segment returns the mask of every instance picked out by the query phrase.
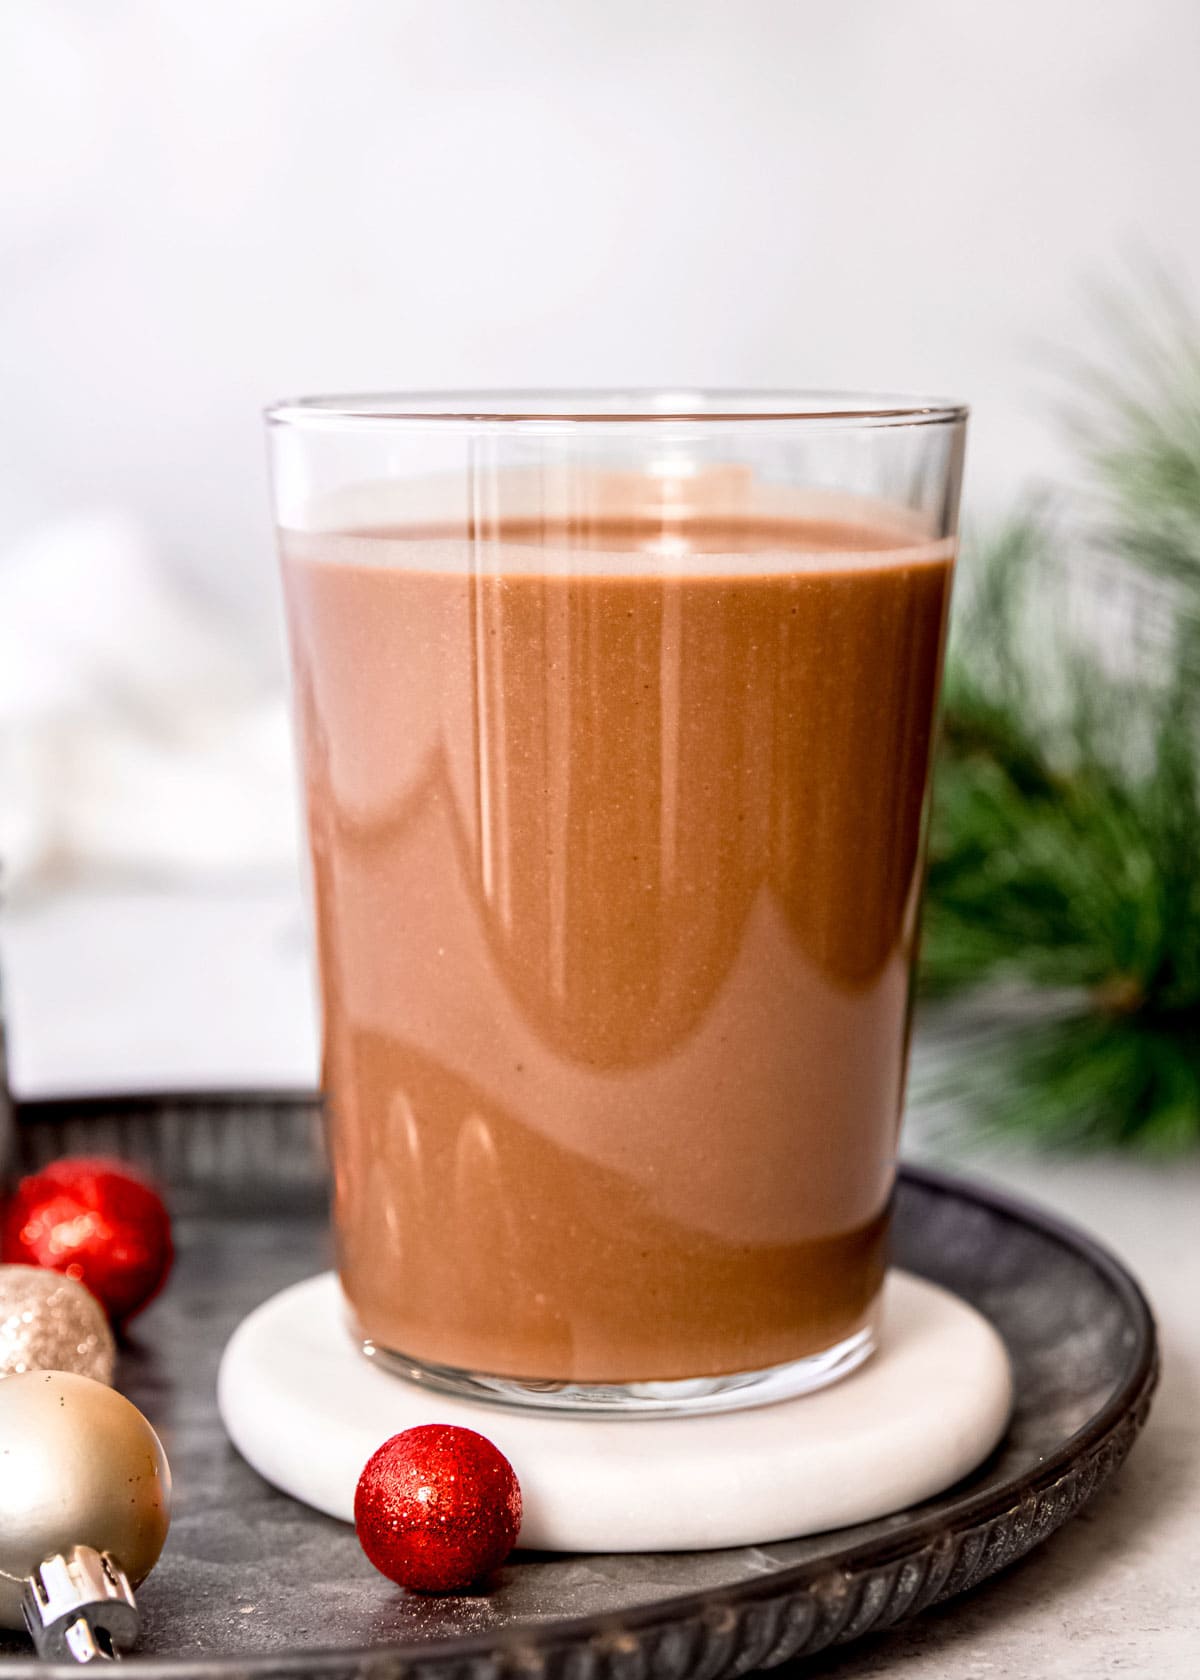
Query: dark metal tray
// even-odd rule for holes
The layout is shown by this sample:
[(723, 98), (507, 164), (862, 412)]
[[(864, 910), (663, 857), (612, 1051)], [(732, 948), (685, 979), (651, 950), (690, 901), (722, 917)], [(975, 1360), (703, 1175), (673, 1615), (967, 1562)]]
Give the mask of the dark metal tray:
[[(1100, 1244), (1034, 1209), (976, 1186), (906, 1167), (899, 1188), (895, 1244), (897, 1262), (964, 1295), (1000, 1328), (1015, 1365), (1017, 1403), (1009, 1435), (990, 1461), (963, 1484), (916, 1509), (864, 1525), (790, 1543), (715, 1553), (588, 1557), (516, 1556), (485, 1592), (430, 1600), (397, 1592), (369, 1567), (350, 1529), (307, 1510), (265, 1485), (226, 1443), (215, 1409), (215, 1376), (221, 1348), (241, 1316), (278, 1289), (326, 1266), (325, 1193), (315, 1102), (306, 1096), (228, 1094), (25, 1103), (19, 1110), (19, 1148), (24, 1169), (63, 1153), (112, 1152), (145, 1165), (166, 1184), (174, 1207), (179, 1257), (168, 1291), (134, 1325), (116, 1380), (162, 1432), (176, 1477), (175, 1517), (165, 1557), (139, 1593), (146, 1625), (135, 1667), (146, 1676), (310, 1676), (328, 1680), (433, 1679), (710, 1680), (771, 1665), (879, 1630), (971, 1587), (1021, 1556), (1080, 1509), (1123, 1460), (1146, 1417), (1158, 1371), (1154, 1325), (1137, 1283)], [(46, 1675), (15, 1637), (0, 1645), (4, 1673)]]

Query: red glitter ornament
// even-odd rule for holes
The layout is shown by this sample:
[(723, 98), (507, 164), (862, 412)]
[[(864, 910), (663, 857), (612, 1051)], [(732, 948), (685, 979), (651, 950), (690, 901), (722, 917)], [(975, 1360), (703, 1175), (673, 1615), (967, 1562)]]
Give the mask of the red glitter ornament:
[(22, 1180), (5, 1209), (0, 1234), (0, 1260), (42, 1267), (63, 1273), (82, 1283), (102, 1304), (113, 1321), (119, 1323), (139, 1312), (163, 1286), (173, 1259), (170, 1217), (157, 1191), (118, 1161), (99, 1158), (66, 1158)]
[(496, 1569), (510, 1553), (520, 1528), (522, 1509), (520, 1485), (510, 1463), (489, 1440), (469, 1428), (433, 1424), (408, 1429), (392, 1437), (371, 1456), (357, 1483), (354, 1511), (358, 1539), (372, 1564), (397, 1584), (427, 1593), (449, 1592), (464, 1587)]

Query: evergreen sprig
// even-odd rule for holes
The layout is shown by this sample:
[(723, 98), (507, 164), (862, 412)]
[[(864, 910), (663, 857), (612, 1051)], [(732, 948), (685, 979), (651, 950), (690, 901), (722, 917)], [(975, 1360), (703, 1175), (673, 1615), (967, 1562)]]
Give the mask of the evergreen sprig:
[[(974, 1044), (957, 1063), (955, 1083), (978, 1117), (1048, 1142), (1116, 1144), (1175, 1151), (1200, 1142), (1200, 336), (1189, 331), (1173, 357), (1147, 351), (1144, 332), (1135, 347), (1142, 384), (1107, 380), (1084, 442), (1095, 484), (1094, 520), (1073, 526), (1042, 509), (1029, 512), (966, 558), (947, 666), (942, 744), (936, 777), (921, 975), (927, 992), (943, 997), (988, 988), (1019, 989), (1026, 999), (1021, 1022)], [(1128, 608), (1117, 647), (1077, 628), (1077, 607), (1117, 588)]]

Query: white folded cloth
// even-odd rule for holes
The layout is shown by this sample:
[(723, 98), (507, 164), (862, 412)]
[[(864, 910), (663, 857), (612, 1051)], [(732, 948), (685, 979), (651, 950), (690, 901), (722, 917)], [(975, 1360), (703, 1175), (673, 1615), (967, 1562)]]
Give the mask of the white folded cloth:
[(119, 513), (97, 512), (44, 526), (0, 558), (0, 862), (8, 891), (47, 877), (117, 871), (155, 879), (296, 871), (298, 824), (287, 702), (281, 687), (241, 646), (235, 629), (189, 592), (158, 562), (138, 524)]

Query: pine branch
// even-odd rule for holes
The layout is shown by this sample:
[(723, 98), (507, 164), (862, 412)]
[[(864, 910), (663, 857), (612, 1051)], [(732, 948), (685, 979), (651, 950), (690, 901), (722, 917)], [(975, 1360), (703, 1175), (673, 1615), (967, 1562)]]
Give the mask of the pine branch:
[[(1014, 984), (1047, 999), (1046, 1018), (1005, 1032), (961, 1060), (952, 1081), (979, 1121), (1055, 1143), (1089, 1143), (1175, 1151), (1200, 1140), (1200, 331), (1175, 312), (1168, 327), (1122, 317), (1129, 371), (1093, 377), (1087, 426), (1078, 432), (1093, 481), (1094, 520), (1073, 535), (1043, 510), (1032, 510), (966, 559), (947, 666), (942, 744), (936, 776), (921, 979), (927, 992), (943, 996)], [(1150, 608), (1137, 645), (1114, 676), (1111, 652), (1072, 631), (1071, 602), (1102, 573), (1140, 580)]]

